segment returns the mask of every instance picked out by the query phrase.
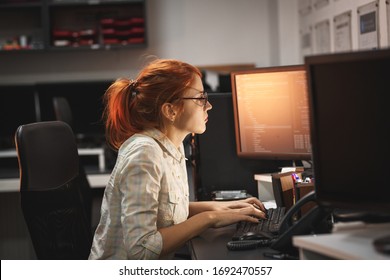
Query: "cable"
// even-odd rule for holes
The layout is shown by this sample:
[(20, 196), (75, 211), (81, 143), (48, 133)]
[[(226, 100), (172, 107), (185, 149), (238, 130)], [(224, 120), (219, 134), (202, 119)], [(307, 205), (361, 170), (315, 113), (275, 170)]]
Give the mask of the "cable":
[(260, 240), (247, 240), (229, 241), (227, 244), (228, 251), (229, 250), (236, 251), (241, 250), (245, 250), (254, 249), (260, 247), (268, 247), (272, 244), (273, 240), (274, 239), (262, 239)]

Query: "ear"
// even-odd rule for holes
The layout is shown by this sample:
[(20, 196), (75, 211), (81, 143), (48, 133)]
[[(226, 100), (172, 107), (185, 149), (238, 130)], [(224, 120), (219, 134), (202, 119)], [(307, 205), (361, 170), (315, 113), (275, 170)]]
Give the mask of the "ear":
[(168, 119), (169, 121), (173, 122), (175, 120), (176, 116), (176, 108), (170, 103), (164, 103), (162, 106), (161, 110), (164, 117)]

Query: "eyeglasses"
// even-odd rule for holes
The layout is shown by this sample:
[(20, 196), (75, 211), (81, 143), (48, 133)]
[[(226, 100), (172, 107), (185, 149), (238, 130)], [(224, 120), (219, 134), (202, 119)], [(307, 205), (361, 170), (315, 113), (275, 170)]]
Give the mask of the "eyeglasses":
[(183, 97), (180, 99), (190, 99), (194, 100), (197, 105), (201, 106), (206, 107), (208, 100), (208, 95), (206, 91), (200, 91), (196, 90), (203, 95), (201, 96), (203, 97)]

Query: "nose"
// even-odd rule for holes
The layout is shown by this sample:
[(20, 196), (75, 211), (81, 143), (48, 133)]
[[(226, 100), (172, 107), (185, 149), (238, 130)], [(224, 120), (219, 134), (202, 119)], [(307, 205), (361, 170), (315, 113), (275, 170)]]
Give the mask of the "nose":
[(213, 106), (211, 104), (208, 100), (205, 107), (205, 111), (211, 110)]

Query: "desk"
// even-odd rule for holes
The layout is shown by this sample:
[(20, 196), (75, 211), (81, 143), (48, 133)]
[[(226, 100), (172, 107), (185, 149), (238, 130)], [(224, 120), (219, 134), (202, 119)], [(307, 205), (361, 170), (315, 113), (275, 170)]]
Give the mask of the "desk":
[[(110, 174), (106, 173), (103, 173), (99, 174), (87, 174), (87, 178), (90, 184), (91, 189), (92, 188), (105, 188), (106, 185), (110, 177)], [(20, 188), (20, 179), (18, 178), (2, 178), (4, 179), (0, 179), (0, 193), (3, 192), (19, 192)]]
[[(102, 148), (79, 148), (78, 152), (80, 156), (98, 156), (98, 165), (99, 171), (95, 173), (87, 173), (87, 177), (91, 188), (104, 188), (109, 180), (110, 174), (106, 172), (104, 149)], [(20, 185), (20, 181), (18, 176), (19, 174), (18, 171), (16, 176), (12, 176), (5, 178), (0, 178), (0, 192), (19, 192)], [(17, 153), (15, 149), (9, 149), (7, 150), (0, 150), (0, 158), (17, 158)]]
[[(250, 250), (236, 251), (231, 251), (227, 249), (226, 244), (231, 240), (236, 228), (236, 224), (220, 228), (211, 228), (202, 233), (201, 235), (191, 240), (189, 244), (192, 259), (203, 260), (217, 259), (244, 260), (266, 259), (263, 255), (264, 252), (271, 253), (278, 253), (274, 250), (269, 248), (259, 248)], [(269, 201), (263, 201), (265, 208), (275, 208), (276, 204), (274, 200)]]
[[(98, 158), (98, 164), (100, 172), (104, 172), (106, 168), (105, 161), (104, 148), (102, 147), (95, 147), (93, 148), (78, 148), (78, 152), (80, 156), (97, 156)], [(6, 150), (0, 150), (0, 158), (8, 158), (17, 157), (17, 151), (14, 149), (8, 149)]]
[(191, 258), (198, 260), (221, 260), (225, 259), (230, 260), (248, 260), (267, 259), (263, 256), (263, 252), (276, 253), (278, 252), (274, 250), (269, 248), (261, 248), (249, 250), (237, 251), (229, 251), (226, 246), (226, 243), (231, 240), (236, 227), (236, 225), (231, 225), (229, 226), (215, 229), (211, 228), (202, 233), (201, 235), (193, 239), (189, 242), (189, 246), (191, 253)]
[(300, 255), (300, 259), (344, 259), (348, 260), (361, 259), (373, 260), (374, 259), (390, 259), (390, 255), (387, 255), (379, 253), (375, 250), (372, 244), (374, 239), (382, 236), (389, 235), (390, 231), (390, 223), (374, 224), (354, 223), (341, 223), (335, 225), (335, 230), (330, 234), (323, 234), (307, 236), (297, 236), (293, 237), (293, 245), (299, 248)]

